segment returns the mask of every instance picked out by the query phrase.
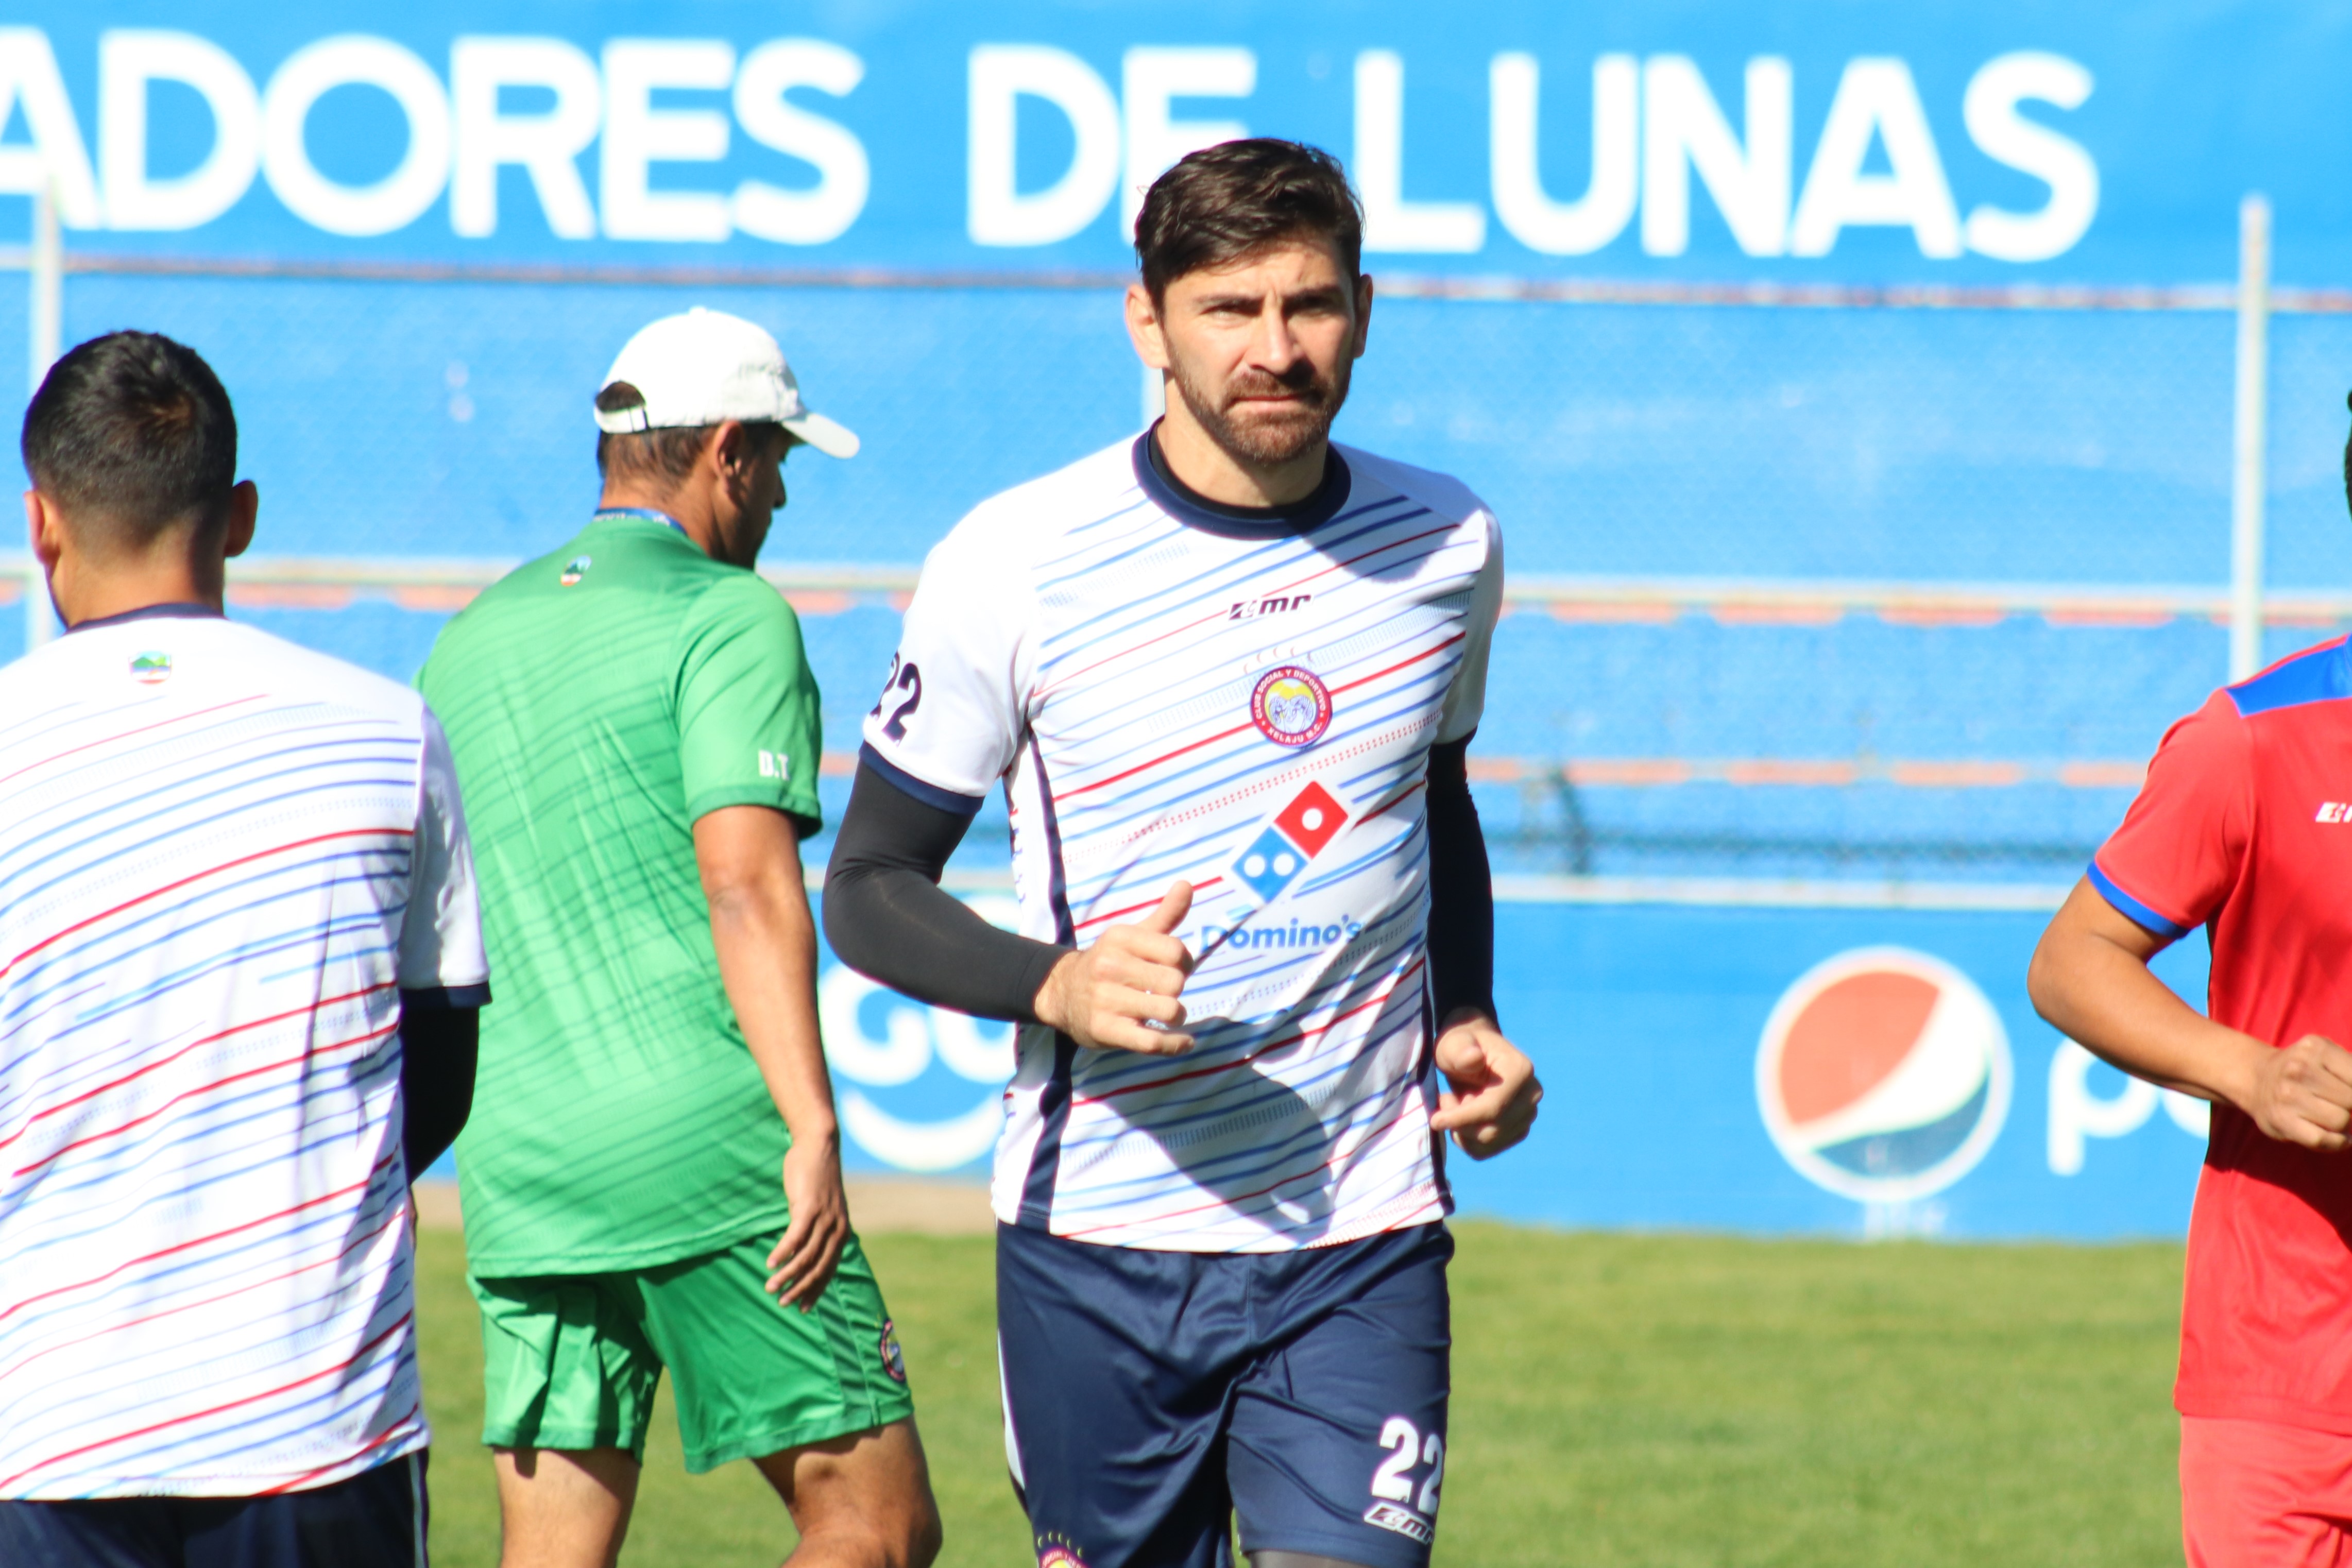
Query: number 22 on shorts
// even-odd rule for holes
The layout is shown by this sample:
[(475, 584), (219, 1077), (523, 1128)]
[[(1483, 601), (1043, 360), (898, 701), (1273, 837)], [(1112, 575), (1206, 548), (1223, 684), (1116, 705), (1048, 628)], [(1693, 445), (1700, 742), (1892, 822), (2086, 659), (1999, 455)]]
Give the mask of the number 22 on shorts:
[[(1378, 1442), (1389, 1454), (1373, 1471), (1369, 1489), (1375, 1500), (1362, 1517), (1367, 1523), (1402, 1534), (1425, 1544), (1432, 1542), (1444, 1462), (1444, 1446), (1442, 1436), (1433, 1432), (1425, 1436), (1408, 1419), (1399, 1415), (1386, 1420)], [(1412, 1473), (1417, 1463), (1428, 1467), (1417, 1490)]]

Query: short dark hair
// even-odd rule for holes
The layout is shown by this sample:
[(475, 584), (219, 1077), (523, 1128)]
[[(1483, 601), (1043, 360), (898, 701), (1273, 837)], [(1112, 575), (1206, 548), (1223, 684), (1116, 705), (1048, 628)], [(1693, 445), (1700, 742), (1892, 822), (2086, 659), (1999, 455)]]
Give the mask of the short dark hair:
[(225, 520), (236, 473), (237, 440), (235, 416), (228, 395), (212, 368), (194, 350), (160, 334), (124, 331), (93, 339), (72, 349), (50, 369), (26, 408), (21, 439), (22, 459), (35, 487), (54, 500), (76, 528), (94, 528), (104, 546), (138, 552), (180, 526), (209, 527)]
[(1309, 235), (1328, 240), (1351, 279), (1360, 271), (1362, 210), (1339, 160), (1320, 148), (1285, 140), (1262, 138), (1230, 142), (1190, 153), (1158, 178), (1147, 193), (1136, 223), (1135, 246), (1145, 287), (1156, 302), (1172, 281), (1191, 272), (1228, 263), (1285, 240)]
[[(662, 427), (627, 433), (600, 432), (595, 454), (600, 477), (608, 481), (615, 478), (645, 479), (665, 487), (677, 485), (691, 473), (715, 426)], [(618, 381), (607, 384), (597, 395), (594, 405), (600, 412), (612, 413), (645, 405), (643, 392), (629, 382)], [(755, 436), (784, 432), (781, 425), (765, 420), (745, 423)]]

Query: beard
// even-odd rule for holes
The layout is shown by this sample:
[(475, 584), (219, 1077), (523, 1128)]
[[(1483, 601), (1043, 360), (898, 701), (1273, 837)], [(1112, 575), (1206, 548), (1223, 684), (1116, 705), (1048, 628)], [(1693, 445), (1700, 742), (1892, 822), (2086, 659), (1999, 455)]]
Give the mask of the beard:
[[(1347, 399), (1353, 361), (1344, 355), (1330, 376), (1320, 374), (1311, 362), (1302, 358), (1283, 376), (1244, 368), (1221, 387), (1210, 387), (1181, 361), (1171, 363), (1177, 392), (1195, 419), (1219, 447), (1238, 462), (1253, 466), (1278, 467), (1311, 452), (1327, 441), (1331, 424)], [(1272, 404), (1243, 400), (1283, 396), (1286, 402)]]

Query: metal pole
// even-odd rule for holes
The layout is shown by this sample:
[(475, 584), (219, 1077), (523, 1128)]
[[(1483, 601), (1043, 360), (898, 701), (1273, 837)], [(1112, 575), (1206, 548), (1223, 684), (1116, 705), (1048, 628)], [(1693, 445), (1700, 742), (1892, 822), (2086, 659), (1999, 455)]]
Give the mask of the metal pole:
[[(53, 184), (46, 182), (34, 195), (32, 205), (32, 240), (28, 260), (28, 403), (62, 352), (62, 244), (58, 205)], [(54, 638), (58, 630), (44, 574), (37, 560), (28, 556), (24, 581), (25, 617), (25, 651), (29, 654)]]
[(2231, 579), (2229, 677), (2234, 682), (2253, 674), (2263, 664), (2267, 400), (2267, 328), (2269, 316), (2271, 207), (2264, 195), (2249, 194), (2241, 205), (2231, 518)]

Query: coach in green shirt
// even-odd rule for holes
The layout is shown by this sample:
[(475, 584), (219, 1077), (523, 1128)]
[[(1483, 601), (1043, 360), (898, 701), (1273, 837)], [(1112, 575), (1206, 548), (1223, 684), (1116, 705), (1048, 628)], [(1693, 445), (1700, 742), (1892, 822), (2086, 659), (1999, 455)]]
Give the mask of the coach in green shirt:
[(803, 1537), (794, 1562), (923, 1565), (937, 1552), (939, 1528), (896, 1337), (847, 1216), (815, 1005), (814, 937), (798, 846), (818, 825), (819, 703), (792, 608), (751, 569), (785, 494), (781, 465), (794, 445), (851, 457), (856, 437), (806, 407), (775, 340), (748, 321), (698, 309), (651, 323), (624, 347), (595, 399), (603, 502), (583, 532), (492, 586), (443, 632), (419, 681), (446, 730), (467, 804), (499, 1004), (485, 1015), (473, 1120), (458, 1147), (470, 1279), (484, 1320), (487, 1442), (495, 1448), (508, 1563), (604, 1568), (626, 1531), (658, 1375), (669, 1369), (689, 1469), (750, 1458), (779, 1491)]

